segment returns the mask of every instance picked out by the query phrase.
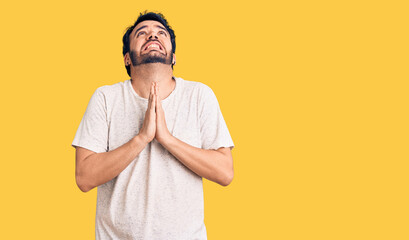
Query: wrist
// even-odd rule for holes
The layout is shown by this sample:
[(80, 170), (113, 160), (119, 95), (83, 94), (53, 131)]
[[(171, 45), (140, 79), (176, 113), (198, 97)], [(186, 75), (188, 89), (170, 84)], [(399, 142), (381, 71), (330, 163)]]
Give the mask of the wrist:
[(141, 145), (145, 146), (149, 143), (148, 139), (141, 134), (139, 134), (135, 136), (132, 140), (135, 146), (135, 144), (137, 145)]
[(169, 134), (164, 137), (163, 137), (159, 139), (157, 139), (159, 143), (165, 147), (170, 145), (174, 139), (174, 136), (169, 133)]

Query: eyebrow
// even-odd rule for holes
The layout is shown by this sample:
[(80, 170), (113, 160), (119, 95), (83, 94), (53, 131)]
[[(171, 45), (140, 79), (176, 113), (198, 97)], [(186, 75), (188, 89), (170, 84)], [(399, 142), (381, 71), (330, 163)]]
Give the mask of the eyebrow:
[[(134, 36), (136, 35), (138, 31), (142, 29), (147, 27), (147, 25), (145, 25), (141, 27), (136, 30)], [(167, 29), (159, 25), (156, 25), (154, 26), (164, 30), (169, 34), (167, 30), (165, 30)]]

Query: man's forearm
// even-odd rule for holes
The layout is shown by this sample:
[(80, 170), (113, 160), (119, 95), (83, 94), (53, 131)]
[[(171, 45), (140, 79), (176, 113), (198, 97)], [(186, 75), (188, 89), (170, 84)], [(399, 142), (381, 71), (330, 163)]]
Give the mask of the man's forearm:
[(216, 150), (208, 150), (195, 147), (188, 144), (180, 140), (173, 136), (171, 136), (165, 140), (161, 142), (162, 146), (165, 148), (182, 163), (187, 167), (198, 175), (221, 185), (226, 186), (232, 181), (233, 175), (233, 163), (231, 155), (225, 154)]
[(82, 191), (86, 192), (94, 188), (111, 180), (117, 176), (135, 159), (146, 146), (147, 142), (139, 134), (125, 144), (109, 152), (97, 153), (91, 154), (78, 164), (77, 169), (77, 182)]

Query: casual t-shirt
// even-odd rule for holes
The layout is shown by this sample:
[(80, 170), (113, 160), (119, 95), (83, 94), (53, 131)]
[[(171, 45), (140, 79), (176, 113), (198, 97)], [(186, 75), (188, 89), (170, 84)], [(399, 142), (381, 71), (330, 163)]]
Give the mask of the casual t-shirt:
[[(96, 239), (135, 239), (158, 240), (199, 240), (208, 239), (204, 222), (204, 210), (202, 178), (185, 166), (154, 139), (142, 151), (120, 174), (108, 182), (98, 186), (96, 218)], [(98, 153), (111, 151), (123, 145), (137, 135), (142, 126), (148, 104), (148, 100), (137, 95), (133, 88), (130, 79), (126, 81), (100, 87), (93, 94), (74, 138), (71, 146), (79, 146)], [(174, 77), (176, 86), (169, 96), (161, 101), (165, 114), (166, 124), (171, 134), (177, 138), (195, 147), (205, 149), (217, 149), (221, 147), (235, 147), (223, 117), (216, 97), (213, 91), (205, 84)]]

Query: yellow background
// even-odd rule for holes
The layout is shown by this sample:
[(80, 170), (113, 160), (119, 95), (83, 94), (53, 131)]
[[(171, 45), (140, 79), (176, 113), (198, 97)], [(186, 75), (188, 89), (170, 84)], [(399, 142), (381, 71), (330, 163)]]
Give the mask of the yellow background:
[(2, 3), (0, 8), (1, 40), (0, 100), (1, 104), (1, 170), (0, 239), (93, 239), (96, 198), (96, 189), (84, 194), (77, 188), (74, 177), (75, 150), (70, 146), (92, 93), (98, 87), (128, 79), (122, 60), (122, 38), (125, 28), (134, 22), (142, 10), (162, 11), (175, 31), (177, 40), (175, 76), (207, 84), (215, 92), (236, 147), (233, 151), (235, 176), (231, 185), (226, 188), (204, 179), (205, 203), (205, 220), (209, 239), (314, 239), (409, 239), (408, 176), (408, 74), (408, 5), (402, 1), (253, 1), (91, 1), (19, 1)]

